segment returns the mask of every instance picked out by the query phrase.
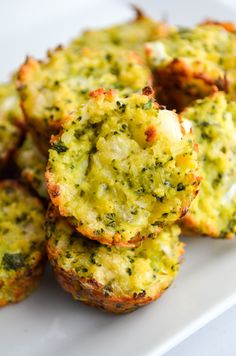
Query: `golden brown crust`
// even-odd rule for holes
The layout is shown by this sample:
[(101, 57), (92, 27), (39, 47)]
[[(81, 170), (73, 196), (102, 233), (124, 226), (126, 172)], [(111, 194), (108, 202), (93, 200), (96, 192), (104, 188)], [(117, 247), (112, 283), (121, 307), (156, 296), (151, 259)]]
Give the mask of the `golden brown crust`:
[(118, 298), (106, 297), (102, 292), (100, 287), (95, 280), (90, 280), (80, 279), (75, 275), (66, 273), (61, 269), (54, 266), (54, 271), (55, 277), (64, 290), (72, 294), (75, 299), (81, 300), (86, 304), (106, 311), (112, 313), (117, 314), (121, 314), (131, 312), (138, 308), (150, 303), (160, 297), (161, 293), (152, 298), (150, 297), (146, 297), (142, 295), (138, 295), (134, 298)]
[(167, 106), (170, 109), (176, 109), (177, 111), (181, 111), (193, 101), (199, 98), (202, 98), (211, 94), (219, 90), (223, 90), (228, 91), (228, 83), (226, 78), (219, 78), (215, 80), (211, 78), (203, 72), (193, 72), (190, 67), (180, 59), (175, 59), (163, 68), (160, 68), (154, 71), (154, 85), (158, 101), (162, 104)]
[(146, 141), (151, 143), (152, 142), (156, 141), (157, 137), (157, 131), (155, 126), (151, 126), (145, 131)]
[(46, 172), (45, 173), (45, 177), (47, 184), (48, 191), (50, 196), (50, 198), (52, 202), (55, 206), (59, 206), (60, 200), (60, 186), (57, 184), (51, 183), (51, 176), (49, 166), (49, 164), (47, 164)]
[[(22, 66), (21, 66), (19, 71), (18, 74), (18, 79), (21, 81), (19, 82), (23, 81), (28, 78), (29, 70), (32, 69), (39, 67), (39, 62), (31, 57), (26, 57), (26, 59)], [(18, 89), (21, 89), (20, 85), (19, 84)]]
[[(145, 237), (140, 234), (138, 234), (132, 239), (128, 241), (122, 241), (122, 236), (118, 233), (117, 232), (114, 236), (112, 235), (105, 234), (101, 235), (94, 234), (94, 230), (86, 228), (83, 226), (77, 226), (76, 229), (78, 232), (92, 240), (99, 241), (99, 242), (110, 246), (115, 245), (121, 247), (127, 247), (131, 248), (132, 247), (136, 247), (141, 241), (145, 239)], [(160, 233), (161, 229), (159, 229)]]
[[(218, 238), (219, 236), (219, 232), (216, 228), (216, 227), (207, 223), (204, 224), (204, 233), (202, 232), (202, 228), (200, 227), (198, 222), (194, 217), (193, 215), (189, 214), (187, 214), (184, 218), (180, 225), (181, 226), (182, 234), (189, 236), (194, 236), (201, 235), (207, 237)], [(226, 239), (230, 240), (234, 238), (234, 234), (233, 233), (229, 233), (224, 236), (224, 239)]]
[(145, 293), (140, 293), (132, 297), (117, 297), (106, 295), (104, 295), (103, 287), (94, 279), (90, 279), (80, 278), (72, 271), (70, 273), (64, 270), (58, 266), (57, 261), (57, 252), (48, 242), (47, 247), (47, 252), (50, 263), (54, 271), (55, 277), (63, 289), (71, 294), (72, 294), (73, 298), (84, 302), (85, 304), (104, 310), (104, 311), (116, 314), (121, 314), (131, 312), (138, 308), (150, 303), (160, 297), (164, 290), (158, 293), (154, 297), (149, 297), (145, 296)]
[[(116, 296), (116, 295), (104, 292), (104, 284), (98, 282), (93, 276), (89, 277), (79, 276), (80, 273), (73, 269), (68, 268), (68, 266), (64, 269), (62, 258), (64, 253), (70, 253), (70, 250), (61, 250), (61, 248), (57, 247), (58, 241), (56, 236), (55, 240), (53, 236), (55, 232), (54, 227), (56, 226), (58, 218), (60, 219), (59, 213), (57, 208), (50, 204), (47, 212), (46, 221), (49, 225), (46, 228), (46, 234), (48, 239), (46, 248), (49, 260), (54, 272), (55, 277), (63, 289), (71, 294), (74, 299), (81, 301), (86, 304), (103, 310), (110, 313), (119, 314), (131, 312), (159, 298), (166, 289), (171, 285), (170, 281), (162, 284), (162, 288), (157, 288), (158, 290), (151, 295), (147, 295), (145, 289), (138, 293), (133, 293), (132, 296)], [(181, 243), (178, 248), (178, 264), (182, 263), (184, 251), (184, 244)]]
[(142, 89), (142, 94), (147, 96), (151, 98), (154, 97), (155, 93), (152, 87), (151, 86), (147, 86)]
[(200, 25), (204, 25), (202, 26), (209, 25), (213, 25), (217, 26), (222, 27), (229, 32), (234, 32), (232, 33), (236, 32), (236, 28), (234, 24), (231, 22), (223, 22), (217, 21), (210, 19), (206, 19), (206, 20), (200, 23)]
[[(184, 217), (183, 222), (183, 232), (189, 235), (189, 233), (199, 234), (200, 233), (201, 235), (201, 231), (196, 227), (198, 226), (197, 222), (192, 215), (188, 214)], [(214, 237), (214, 236), (217, 237), (217, 232), (214, 228), (213, 226), (210, 226), (206, 224), (204, 228), (208, 231), (207, 235)]]

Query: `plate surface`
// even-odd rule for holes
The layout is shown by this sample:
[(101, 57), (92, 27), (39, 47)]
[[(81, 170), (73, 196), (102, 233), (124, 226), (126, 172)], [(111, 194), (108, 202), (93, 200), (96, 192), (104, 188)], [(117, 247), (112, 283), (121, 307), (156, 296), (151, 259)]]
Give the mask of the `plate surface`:
[[(178, 277), (171, 288), (156, 302), (131, 314), (123, 316), (112, 316), (85, 306), (72, 300), (55, 282), (49, 269), (39, 290), (24, 302), (1, 310), (0, 323), (0, 336), (1, 354), (5, 356), (72, 356), (76, 355), (87, 356), (121, 356), (144, 356), (161, 355), (229, 307), (236, 303), (236, 241), (215, 241), (203, 238), (187, 239), (185, 262)], [(82, 28), (99, 27), (126, 20), (133, 16), (128, 0), (43, 0), (39, 1), (25, 0), (8, 0), (0, 4), (0, 39), (1, 51), (0, 80), (6, 80), (10, 72), (14, 71), (27, 54), (41, 57), (48, 47), (53, 47), (59, 43), (64, 43), (77, 34)], [(137, 1), (131, 0), (156, 18), (168, 18), (170, 22), (184, 26), (194, 24), (205, 18), (215, 18), (221, 20), (235, 20), (236, 8), (233, 0), (222, 1), (200, 0), (194, 2), (187, 0), (153, 0)]]

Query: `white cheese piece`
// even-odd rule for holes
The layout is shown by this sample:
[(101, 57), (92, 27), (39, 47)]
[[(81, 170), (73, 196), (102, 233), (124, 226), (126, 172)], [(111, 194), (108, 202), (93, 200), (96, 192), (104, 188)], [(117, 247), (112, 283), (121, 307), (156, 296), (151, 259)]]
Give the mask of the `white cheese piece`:
[(17, 98), (14, 96), (10, 96), (6, 98), (1, 106), (1, 110), (6, 112), (9, 111), (14, 108), (17, 103)]
[(183, 119), (182, 123), (182, 127), (183, 126), (186, 133), (190, 133), (192, 128), (192, 123), (191, 121), (187, 119)]
[(163, 61), (169, 58), (168, 57), (164, 45), (160, 42), (145, 43), (145, 47), (147, 55), (153, 62), (153, 64), (158, 65)]
[(236, 194), (236, 183), (232, 184), (232, 185), (226, 193), (222, 199), (222, 203), (225, 204), (226, 204), (230, 203), (235, 196)]
[(158, 132), (170, 141), (170, 143), (175, 143), (179, 142), (182, 138), (183, 136), (177, 114), (168, 110), (161, 110), (159, 113)]

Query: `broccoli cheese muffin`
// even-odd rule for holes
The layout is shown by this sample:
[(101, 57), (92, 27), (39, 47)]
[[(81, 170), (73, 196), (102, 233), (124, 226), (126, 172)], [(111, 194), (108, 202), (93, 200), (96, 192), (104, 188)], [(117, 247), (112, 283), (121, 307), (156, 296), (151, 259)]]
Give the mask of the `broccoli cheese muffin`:
[(89, 97), (89, 91), (97, 88), (101, 86), (105, 88), (118, 88), (124, 96), (132, 92), (137, 91), (150, 82), (151, 74), (149, 69), (135, 53), (130, 51), (117, 48), (106, 50), (93, 50), (86, 48), (74, 48), (69, 47), (65, 49), (58, 49), (50, 53), (47, 61), (41, 62), (29, 58), (19, 71), (19, 83), (21, 102), (27, 121), (28, 127), (41, 149), (46, 153), (49, 146), (50, 135), (57, 130), (58, 126), (61, 121), (70, 117), (77, 110), (78, 106), (87, 101)]
[(235, 79), (236, 55), (236, 35), (218, 24), (206, 24), (190, 29), (181, 29), (177, 32), (171, 34), (165, 39), (152, 43), (146, 44), (146, 50), (149, 61), (153, 69), (157, 90), (157, 95), (160, 103), (165, 104), (169, 107), (181, 110), (188, 105), (195, 99), (202, 98), (211, 94), (219, 89), (220, 90), (229, 91), (232, 96), (235, 96), (236, 83)]
[(161, 232), (158, 238), (145, 240), (139, 247), (131, 249), (113, 246), (111, 247), (99, 244), (98, 242), (89, 240), (83, 237), (71, 227), (64, 218), (58, 217), (52, 210), (48, 215), (46, 226), (47, 238), (48, 238), (47, 249), (49, 260), (52, 266), (58, 281), (67, 292), (71, 293), (74, 298), (88, 304), (113, 313), (123, 313), (132, 311), (158, 298), (164, 290), (168, 288), (177, 274), (184, 249), (183, 244), (179, 242), (178, 238), (180, 231), (179, 227), (175, 225), (165, 229)]
[(0, 170), (6, 162), (11, 154), (16, 148), (19, 144), (21, 140), (22, 136), (22, 130), (24, 125), (23, 116), (20, 108), (18, 94), (15, 88), (14, 82), (10, 82), (6, 84), (0, 84)]
[(232, 238), (236, 232), (236, 139), (236, 102), (228, 101), (224, 92), (219, 92), (208, 98), (196, 101), (194, 105), (186, 109), (182, 114), (183, 118), (187, 119), (187, 125), (192, 126), (194, 135), (199, 144), (199, 165), (200, 173), (203, 178), (201, 183), (199, 195), (192, 204), (189, 211), (184, 219), (185, 228), (192, 230), (217, 238)]
[(47, 186), (46, 188), (45, 173), (47, 160), (45, 157), (37, 147), (28, 133), (25, 140), (20, 148), (16, 151), (15, 158), (16, 163), (20, 170), (22, 176), (26, 183), (36, 191), (39, 196), (43, 198), (48, 199)]
[(154, 41), (164, 37), (171, 32), (173, 32), (175, 29), (164, 22), (158, 22), (151, 19), (145, 16), (137, 9), (137, 15), (135, 20), (130, 22), (102, 29), (96, 30), (90, 30), (86, 31), (78, 38), (71, 42), (71, 46), (76, 46), (94, 48), (101, 48), (120, 47), (124, 49), (134, 50), (141, 55), (144, 56), (144, 44), (147, 42)]
[(44, 270), (45, 250), (44, 215), (44, 210), (40, 201), (36, 198), (31, 196), (29, 192), (22, 186), (15, 181), (6, 180), (0, 182), (0, 307), (10, 303), (15, 303), (27, 297), (37, 286)]
[[(91, 99), (86, 105), (80, 107), (73, 119), (65, 121), (62, 126), (60, 135), (54, 138), (53, 145), (49, 152), (49, 161), (46, 174), (49, 194), (54, 205), (58, 206), (61, 214), (68, 217), (79, 232), (88, 237), (110, 245), (114, 244), (122, 246), (134, 246), (143, 238), (155, 236), (166, 225), (171, 224), (186, 213), (191, 202), (197, 193), (199, 182), (197, 167), (197, 158), (191, 134), (185, 134), (177, 116), (174, 112), (160, 109), (157, 103), (153, 102), (153, 98), (147, 95), (133, 94), (126, 98), (122, 98), (116, 92), (99, 89), (90, 93)], [(152, 95), (151, 88), (145, 88), (144, 93)]]

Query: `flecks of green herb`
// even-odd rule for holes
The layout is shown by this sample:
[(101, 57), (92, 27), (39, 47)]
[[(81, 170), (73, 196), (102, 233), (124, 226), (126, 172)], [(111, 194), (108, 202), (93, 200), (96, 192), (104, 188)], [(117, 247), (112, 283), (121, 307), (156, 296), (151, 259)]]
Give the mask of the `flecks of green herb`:
[(5, 270), (16, 270), (25, 266), (25, 258), (23, 254), (19, 253), (12, 254), (8, 253), (5, 253), (2, 260), (2, 264)]
[(152, 105), (152, 99), (150, 99), (143, 105), (143, 109), (146, 110), (147, 110), (151, 109)]
[(122, 113), (124, 113), (126, 109), (126, 104), (122, 103), (119, 101), (116, 102), (116, 103), (119, 109)]
[(126, 271), (129, 276), (133, 275), (132, 274), (132, 272), (131, 268), (127, 268)]
[(111, 227), (115, 228), (116, 226), (115, 217), (115, 213), (107, 213), (109, 214), (105, 214), (105, 225)]
[(184, 187), (183, 183), (178, 183), (177, 187), (177, 191), (181, 191), (185, 190), (185, 185)]
[(59, 153), (63, 153), (67, 151), (68, 150), (68, 146), (67, 148), (64, 143), (60, 140), (61, 141), (55, 142), (54, 143), (52, 147), (52, 149), (54, 149), (57, 153), (61, 154)]

